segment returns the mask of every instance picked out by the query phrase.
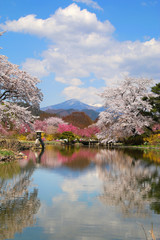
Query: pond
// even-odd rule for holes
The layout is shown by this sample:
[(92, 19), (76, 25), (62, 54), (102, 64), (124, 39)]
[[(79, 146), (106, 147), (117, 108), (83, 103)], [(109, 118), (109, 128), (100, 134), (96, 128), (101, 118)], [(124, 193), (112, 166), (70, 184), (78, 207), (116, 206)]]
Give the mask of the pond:
[(145, 233), (150, 237), (149, 230), (153, 227), (154, 233), (159, 240), (160, 236), (160, 152), (136, 150), (81, 148), (47, 146), (44, 152), (25, 151), (26, 158), (17, 162), (0, 165), (0, 239), (31, 240), (37, 239), (44, 240), (103, 240), (146, 239)]

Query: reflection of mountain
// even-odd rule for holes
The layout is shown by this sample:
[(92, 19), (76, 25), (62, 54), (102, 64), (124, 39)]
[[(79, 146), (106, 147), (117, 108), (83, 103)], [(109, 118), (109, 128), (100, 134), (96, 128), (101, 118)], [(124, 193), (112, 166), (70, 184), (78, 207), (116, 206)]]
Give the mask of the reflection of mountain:
[(4, 179), (5, 178), (0, 178), (0, 227), (1, 225), (0, 234), (0, 239), (9, 239), (14, 238), (14, 234), (18, 232), (22, 232), (25, 227), (32, 226), (35, 222), (34, 215), (36, 214), (40, 206), (40, 202), (37, 197), (38, 193), (38, 189), (33, 189), (33, 191), (29, 192), (28, 188), (32, 186), (31, 185), (32, 181), (30, 179), (33, 172), (33, 168), (29, 171), (22, 171), (21, 173), (17, 174), (10, 180)]
[[(105, 204), (110, 204), (115, 206), (119, 206), (125, 216), (128, 215), (137, 215), (142, 216), (148, 213), (148, 203), (153, 204), (153, 197), (149, 201), (149, 196), (152, 191), (152, 184), (151, 184), (154, 179), (160, 179), (160, 173), (158, 174), (156, 167), (152, 166), (149, 167), (148, 164), (143, 161), (139, 160), (135, 160), (134, 158), (129, 156), (125, 154), (121, 151), (111, 150), (113, 151), (107, 150), (102, 150), (97, 156), (95, 160), (97, 164), (97, 169), (100, 177), (103, 181), (104, 184), (103, 189), (103, 193), (98, 198)], [(108, 167), (106, 169), (106, 163)]]

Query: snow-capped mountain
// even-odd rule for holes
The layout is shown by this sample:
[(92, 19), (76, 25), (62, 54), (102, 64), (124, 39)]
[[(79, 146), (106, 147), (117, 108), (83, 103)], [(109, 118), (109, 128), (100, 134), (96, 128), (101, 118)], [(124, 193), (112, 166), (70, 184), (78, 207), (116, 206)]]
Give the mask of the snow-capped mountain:
[(101, 107), (97, 107), (89, 105), (79, 101), (80, 100), (74, 99), (70, 99), (72, 100), (68, 100), (64, 102), (58, 104), (45, 107), (41, 108), (42, 111), (53, 110), (62, 109), (66, 110), (70, 109), (74, 109), (80, 111), (88, 109), (89, 110), (93, 110), (97, 112), (99, 112), (103, 111), (103, 108)]

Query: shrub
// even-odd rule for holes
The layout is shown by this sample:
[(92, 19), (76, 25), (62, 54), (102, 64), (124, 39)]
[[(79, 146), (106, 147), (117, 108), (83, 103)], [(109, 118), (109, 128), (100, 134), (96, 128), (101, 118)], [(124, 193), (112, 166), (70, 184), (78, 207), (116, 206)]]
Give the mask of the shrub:
[(54, 135), (53, 134), (50, 134), (46, 135), (45, 139), (48, 141), (52, 141), (54, 139)]
[(159, 133), (157, 134), (153, 134), (146, 138), (144, 138), (144, 141), (148, 143), (149, 144), (153, 145), (160, 144), (160, 134)]
[(26, 141), (27, 139), (25, 135), (19, 135), (18, 138), (18, 140), (22, 141)]
[(128, 138), (124, 139), (124, 143), (127, 145), (140, 145), (144, 143), (144, 140), (142, 135), (134, 135), (136, 136), (131, 136)]
[(70, 131), (65, 131), (67, 132), (63, 132), (61, 135), (62, 140), (63, 139), (67, 139), (69, 141), (67, 142), (71, 142), (74, 141), (75, 137), (75, 135)]

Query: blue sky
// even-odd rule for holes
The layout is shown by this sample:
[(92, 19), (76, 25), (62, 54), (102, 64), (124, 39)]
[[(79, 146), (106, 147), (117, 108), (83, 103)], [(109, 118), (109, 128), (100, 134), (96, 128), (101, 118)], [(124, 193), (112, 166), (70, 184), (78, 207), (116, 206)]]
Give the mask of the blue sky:
[(100, 104), (101, 100), (97, 94), (103, 91), (106, 86), (120, 81), (126, 76), (153, 78), (157, 82), (159, 82), (160, 76), (159, 65), (160, 67), (160, 0), (63, 0), (58, 0), (54, 1), (46, 0), (0, 0), (0, 31), (6, 30), (7, 31), (0, 39), (1, 53), (7, 56), (11, 62), (20, 65), (20, 68), (27, 70), (31, 74), (38, 77), (41, 81), (39, 86), (44, 94), (44, 99), (40, 107), (52, 105), (71, 98), (76, 98), (88, 104)]

